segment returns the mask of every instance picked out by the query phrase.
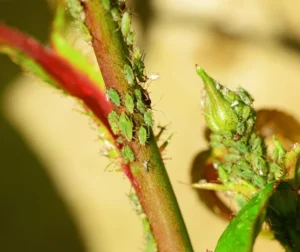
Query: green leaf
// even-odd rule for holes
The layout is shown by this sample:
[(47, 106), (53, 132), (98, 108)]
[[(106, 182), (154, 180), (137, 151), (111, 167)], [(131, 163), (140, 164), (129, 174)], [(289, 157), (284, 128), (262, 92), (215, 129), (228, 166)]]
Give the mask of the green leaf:
[(8, 46), (5, 46), (1, 45), (0, 48), (0, 53), (4, 53), (8, 55), (15, 63), (19, 65), (26, 71), (31, 72), (42, 79), (44, 81), (50, 84), (54, 87), (59, 88), (59, 87), (54, 79), (37, 63), (33, 60), (28, 57), (24, 54)]
[(239, 252), (243, 252), (252, 251), (253, 246), (256, 238), (260, 230), (264, 220), (267, 206), (268, 202), (274, 191), (273, 187), (277, 183), (274, 182), (267, 185), (263, 190), (259, 192), (241, 209), (239, 213), (230, 223), (219, 239), (215, 252), (224, 252), (228, 251), (232, 252), (236, 251)]

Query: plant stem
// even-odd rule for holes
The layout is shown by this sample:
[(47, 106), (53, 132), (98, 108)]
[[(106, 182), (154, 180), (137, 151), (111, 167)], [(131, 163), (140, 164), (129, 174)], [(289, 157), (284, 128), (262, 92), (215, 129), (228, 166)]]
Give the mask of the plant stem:
[[(152, 232), (155, 238), (157, 245), (159, 251), (193, 251), (192, 247), (181, 213), (157, 145), (151, 128), (149, 128), (149, 137), (146, 146), (141, 146), (137, 140), (126, 143), (131, 147), (135, 155), (135, 162), (129, 163), (133, 176), (130, 180), (138, 196), (144, 212), (147, 216), (149, 220)], [(129, 57), (130, 59), (129, 50), (123, 39), (122, 35), (112, 18), (109, 11), (107, 11), (99, 0), (82, 1), (86, 16), (86, 24), (92, 36), (92, 43), (105, 84), (107, 88), (115, 88), (123, 98), (129, 88), (128, 84), (124, 76), (123, 70), (125, 64), (130, 64)], [(140, 123), (138, 115), (133, 115), (136, 124)], [(115, 108), (119, 113), (123, 108)]]

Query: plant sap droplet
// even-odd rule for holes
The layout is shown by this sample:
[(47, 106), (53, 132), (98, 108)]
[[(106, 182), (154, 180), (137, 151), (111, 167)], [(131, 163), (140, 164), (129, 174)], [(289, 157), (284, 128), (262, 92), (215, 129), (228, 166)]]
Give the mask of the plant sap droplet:
[(129, 117), (123, 112), (122, 113), (120, 117), (118, 122), (119, 128), (119, 129), (127, 140), (130, 141), (132, 140), (133, 130), (133, 124)]
[(141, 145), (145, 145), (145, 144), (147, 140), (147, 130), (143, 127), (141, 127), (138, 132), (138, 135), (139, 141)]
[(125, 64), (124, 67), (124, 74), (125, 78), (128, 83), (128, 84), (132, 85), (134, 82), (135, 77), (132, 69), (128, 64)]
[(132, 96), (128, 94), (126, 94), (125, 97), (125, 106), (130, 113), (133, 113), (134, 111), (134, 101)]
[(107, 93), (109, 98), (115, 105), (120, 106), (120, 97), (118, 93), (115, 89), (111, 88), (110, 88)]
[(115, 135), (118, 134), (119, 130), (119, 115), (114, 111), (113, 111), (109, 113), (108, 117), (108, 121), (112, 130), (112, 131)]

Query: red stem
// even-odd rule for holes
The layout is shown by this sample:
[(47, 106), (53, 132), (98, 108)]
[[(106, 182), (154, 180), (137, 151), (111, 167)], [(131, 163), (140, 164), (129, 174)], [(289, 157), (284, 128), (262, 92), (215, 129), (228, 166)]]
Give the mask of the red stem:
[(112, 134), (107, 118), (107, 115), (112, 111), (112, 107), (111, 103), (107, 101), (105, 95), (92, 81), (88, 76), (82, 73), (52, 49), (43, 46), (36, 40), (18, 31), (4, 25), (0, 23), (0, 44), (4, 44), (18, 51), (37, 62), (62, 88), (72, 95), (82, 100), (87, 106), (99, 119), (110, 132)]

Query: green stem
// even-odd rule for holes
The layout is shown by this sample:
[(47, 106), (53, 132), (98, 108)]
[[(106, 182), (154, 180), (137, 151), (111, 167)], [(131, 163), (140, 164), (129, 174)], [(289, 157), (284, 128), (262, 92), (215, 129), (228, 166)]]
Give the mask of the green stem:
[[(152, 232), (155, 238), (157, 245), (159, 251), (193, 251), (192, 247), (181, 213), (173, 190), (152, 131), (153, 130), (149, 129), (150, 136), (146, 145), (141, 147), (137, 139), (126, 143), (134, 151), (135, 157), (135, 161), (130, 164), (132, 175), (128, 176), (138, 196), (144, 212), (147, 216), (149, 220)], [(124, 42), (122, 35), (117, 25), (113, 20), (109, 12), (105, 9), (100, 0), (90, 0), (82, 2), (86, 15), (86, 24), (92, 36), (92, 42), (105, 84), (107, 89), (112, 88), (116, 89), (119, 93), (121, 97), (124, 97), (129, 88), (128, 84), (124, 76), (123, 70), (125, 64), (130, 64), (129, 58), (129, 48)], [(143, 122), (140, 118), (140, 114), (133, 114), (133, 119), (136, 126), (141, 126)], [(125, 110), (121, 106), (114, 109), (120, 113)]]

